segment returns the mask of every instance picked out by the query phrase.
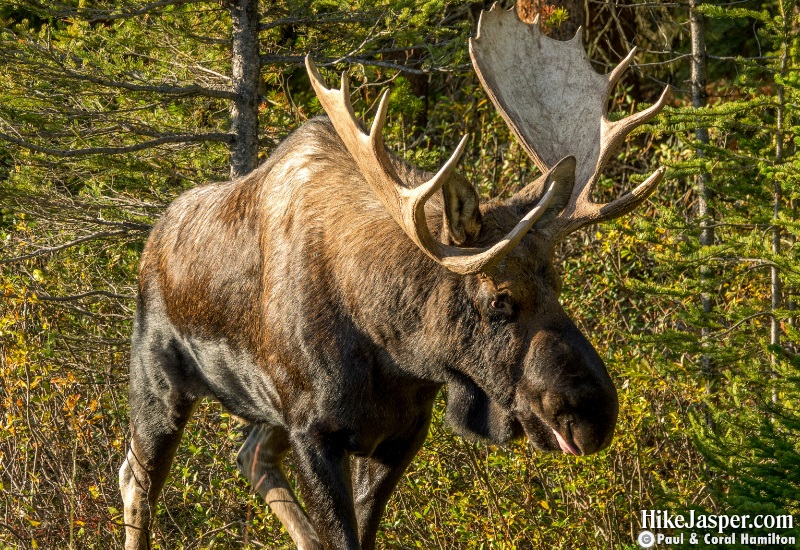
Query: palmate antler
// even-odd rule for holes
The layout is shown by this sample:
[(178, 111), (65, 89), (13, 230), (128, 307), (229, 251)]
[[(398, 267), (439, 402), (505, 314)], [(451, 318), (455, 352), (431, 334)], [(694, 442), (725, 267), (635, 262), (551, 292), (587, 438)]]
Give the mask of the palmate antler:
[(488, 11), (481, 14), (477, 36), (470, 40), (470, 54), (481, 83), (511, 129), (536, 165), (544, 172), (565, 156), (575, 155), (577, 163), (573, 193), (565, 210), (546, 227), (545, 231), (557, 240), (585, 225), (615, 218), (631, 211), (648, 198), (666, 171), (660, 168), (631, 192), (607, 204), (597, 204), (590, 199), (591, 192), (607, 160), (617, 147), (633, 129), (654, 117), (664, 107), (667, 89), (654, 106), (613, 123), (607, 119), (607, 102), (609, 94), (624, 71), (631, 63), (635, 49), (608, 75), (600, 75), (593, 70), (581, 42), (581, 30), (571, 41), (558, 41), (543, 35), (537, 20), (532, 26), (520, 20), (515, 10), (504, 11), (496, 4)]
[[(553, 40), (542, 34), (537, 21), (531, 26), (519, 20), (515, 10), (505, 11), (496, 6), (481, 15), (477, 36), (470, 40), (470, 53), (477, 73), (486, 91), (530, 157), (546, 176), (543, 181), (552, 182), (547, 192), (504, 238), (493, 246), (480, 249), (448, 246), (435, 240), (428, 229), (424, 205), (448, 179), (465, 148), (466, 138), (462, 139), (455, 152), (434, 177), (418, 187), (409, 187), (398, 178), (382, 140), (389, 93), (383, 93), (372, 128), (367, 134), (353, 114), (346, 74), (342, 75), (341, 90), (327, 89), (311, 58), (306, 56), (306, 64), (312, 85), (331, 122), (368, 183), (386, 209), (412, 241), (428, 256), (452, 271), (463, 274), (487, 270), (515, 247), (541, 217), (540, 229), (555, 241), (585, 225), (618, 217), (634, 209), (650, 195), (663, 176), (664, 169), (660, 168), (631, 192), (607, 204), (597, 204), (590, 199), (591, 192), (609, 156), (633, 129), (649, 120), (664, 107), (667, 89), (652, 107), (616, 122), (608, 121), (606, 104), (609, 93), (633, 58), (634, 50), (608, 75), (600, 75), (592, 69), (581, 43), (580, 32), (570, 41)], [(557, 180), (573, 182), (562, 173), (573, 165), (572, 154), (576, 162), (574, 187), (563, 211), (555, 219), (542, 218), (554, 196), (560, 191), (564, 197), (571, 191), (565, 187), (556, 188)]]
[(451, 271), (462, 274), (473, 273), (488, 269), (514, 248), (546, 210), (555, 193), (555, 182), (551, 184), (547, 192), (534, 208), (529, 211), (505, 237), (493, 246), (485, 248), (466, 248), (444, 245), (433, 238), (428, 228), (424, 208), (426, 202), (445, 183), (464, 150), (466, 143), (466, 136), (462, 139), (455, 152), (434, 177), (420, 186), (412, 188), (405, 185), (396, 174), (383, 143), (382, 132), (385, 121), (388, 101), (388, 91), (382, 96), (375, 119), (369, 133), (365, 133), (354, 114), (351, 103), (347, 75), (342, 73), (341, 90), (327, 89), (313, 61), (307, 55), (306, 66), (314, 90), (337, 133), (354, 159), (364, 177), (383, 205), (412, 241), (430, 257)]

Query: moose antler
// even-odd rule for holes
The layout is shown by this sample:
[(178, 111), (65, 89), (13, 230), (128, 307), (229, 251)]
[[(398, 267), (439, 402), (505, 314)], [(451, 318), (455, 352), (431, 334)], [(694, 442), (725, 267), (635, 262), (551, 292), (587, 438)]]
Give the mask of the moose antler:
[(477, 36), (468, 43), (474, 67), (485, 90), (523, 147), (540, 170), (546, 171), (564, 156), (575, 155), (577, 162), (575, 186), (565, 210), (544, 229), (556, 240), (585, 225), (618, 217), (634, 209), (650, 195), (664, 174), (664, 168), (660, 168), (631, 192), (606, 204), (597, 204), (590, 199), (591, 192), (608, 158), (630, 132), (656, 115), (665, 105), (667, 88), (654, 106), (613, 123), (606, 117), (608, 95), (632, 60), (635, 49), (608, 75), (599, 75), (591, 66), (581, 42), (581, 31), (570, 41), (554, 40), (542, 34), (537, 17), (532, 26), (520, 20), (514, 9), (505, 12), (496, 4), (488, 11), (481, 14)]
[(343, 72), (340, 90), (327, 88), (310, 56), (306, 56), (306, 67), (314, 90), (336, 131), (355, 161), (364, 177), (383, 205), (412, 241), (427, 255), (451, 271), (462, 274), (473, 273), (488, 269), (515, 247), (547, 208), (555, 193), (555, 180), (550, 186), (547, 192), (534, 208), (529, 211), (505, 237), (493, 246), (484, 248), (463, 248), (444, 245), (433, 238), (428, 228), (424, 208), (426, 202), (447, 180), (465, 148), (467, 136), (462, 139), (452, 156), (430, 180), (414, 188), (408, 187), (398, 178), (383, 143), (382, 132), (385, 122), (388, 103), (388, 89), (382, 96), (374, 122), (368, 134), (364, 132), (360, 123), (355, 117), (351, 103), (347, 76)]

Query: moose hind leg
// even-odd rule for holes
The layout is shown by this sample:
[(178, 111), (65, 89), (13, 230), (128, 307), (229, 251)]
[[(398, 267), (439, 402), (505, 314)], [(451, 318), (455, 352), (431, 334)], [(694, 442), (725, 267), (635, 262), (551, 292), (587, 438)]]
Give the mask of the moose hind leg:
[(283, 471), (282, 462), (290, 446), (287, 433), (283, 428), (257, 423), (252, 429), (237, 456), (237, 464), (240, 471), (264, 499), (286, 529), (299, 550), (321, 550), (322, 548), (315, 530), (296, 498)]

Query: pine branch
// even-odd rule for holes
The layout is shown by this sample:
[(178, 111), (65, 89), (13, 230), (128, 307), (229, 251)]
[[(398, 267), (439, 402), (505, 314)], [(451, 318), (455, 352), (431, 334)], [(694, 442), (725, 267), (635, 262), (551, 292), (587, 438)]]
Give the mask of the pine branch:
[[(229, 89), (208, 87), (197, 84), (192, 84), (180, 86), (162, 83), (150, 84), (140, 84), (108, 78), (80, 72), (70, 67), (66, 62), (69, 61), (80, 67), (89, 64), (82, 58), (74, 55), (70, 56), (56, 52), (39, 44), (26, 40), (26, 46), (32, 48), (35, 52), (29, 52), (12, 49), (0, 50), (0, 54), (9, 64), (25, 64), (40, 73), (46, 72), (52, 75), (52, 79), (67, 77), (81, 81), (88, 82), (109, 88), (120, 89), (137, 92), (151, 92), (159, 94), (181, 97), (194, 96), (202, 96), (233, 101), (237, 98), (236, 94)], [(25, 40), (16, 33), (12, 33), (16, 40)], [(48, 58), (53, 65), (47, 63)], [(36, 54), (42, 57), (36, 59)]]
[(161, 0), (148, 3), (135, 8), (124, 9), (115, 13), (109, 10), (101, 10), (94, 8), (76, 8), (62, 4), (59, 11), (54, 6), (33, 0), (23, 0), (22, 4), (45, 13), (49, 16), (57, 18), (79, 17), (90, 23), (100, 23), (113, 20), (125, 19), (147, 14), (164, 7), (177, 6), (193, 4), (207, 3), (207, 0)]

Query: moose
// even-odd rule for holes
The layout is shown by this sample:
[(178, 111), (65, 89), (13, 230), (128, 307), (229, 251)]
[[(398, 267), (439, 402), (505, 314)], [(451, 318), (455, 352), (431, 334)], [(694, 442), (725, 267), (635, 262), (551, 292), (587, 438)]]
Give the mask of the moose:
[[(473, 65), (486, 92), (542, 175), (507, 199), (482, 204), (473, 185), (453, 170), (466, 146), (466, 137), (439, 171), (432, 174), (408, 165), (386, 149), (382, 138), (389, 98), (384, 92), (369, 132), (354, 116), (346, 75), (339, 89), (329, 89), (309, 56), (305, 64), (313, 87), (327, 116), (312, 119), (291, 134), (254, 172), (233, 181), (200, 186), (177, 197), (153, 229), (142, 255), (130, 364), (130, 444), (120, 472), (127, 550), (148, 549), (153, 511), (183, 431), (199, 398), (210, 395), (252, 427), (237, 457), (238, 468), (266, 501), (300, 549), (372, 549), (390, 494), (426, 438), (437, 392), (447, 386), (446, 422), (459, 434), (500, 444), (525, 436), (536, 449), (586, 456), (610, 445), (618, 413), (618, 396), (602, 359), (559, 304), (560, 278), (554, 265), (555, 245), (574, 230), (626, 214), (645, 201), (665, 173), (661, 167), (633, 190), (603, 205), (589, 196), (609, 156), (631, 130), (655, 116), (664, 104), (667, 90), (653, 106), (617, 121), (607, 119), (607, 98), (633, 57), (633, 51), (607, 76), (593, 71), (579, 36), (569, 41), (550, 40), (539, 28), (496, 6), (481, 14), (477, 35), (468, 42)], [(298, 502), (281, 466), (288, 451), (293, 450), (304, 508)]]

